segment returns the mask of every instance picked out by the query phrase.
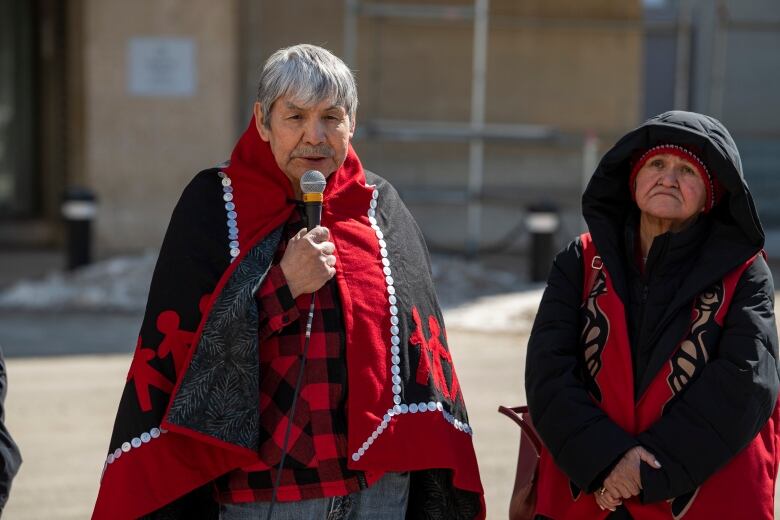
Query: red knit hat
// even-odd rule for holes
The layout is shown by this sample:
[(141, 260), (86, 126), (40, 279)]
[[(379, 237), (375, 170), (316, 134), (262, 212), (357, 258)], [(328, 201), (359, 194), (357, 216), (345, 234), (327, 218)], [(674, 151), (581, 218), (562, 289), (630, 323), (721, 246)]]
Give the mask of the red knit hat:
[(639, 171), (649, 160), (658, 155), (665, 154), (671, 154), (686, 160), (692, 164), (704, 183), (706, 191), (706, 195), (704, 211), (705, 213), (709, 212), (720, 199), (722, 192), (720, 185), (717, 180), (712, 175), (702, 160), (692, 152), (678, 145), (668, 144), (662, 144), (648, 149), (633, 166), (630, 175), (629, 183), (632, 199), (636, 202), (635, 187), (636, 177)]

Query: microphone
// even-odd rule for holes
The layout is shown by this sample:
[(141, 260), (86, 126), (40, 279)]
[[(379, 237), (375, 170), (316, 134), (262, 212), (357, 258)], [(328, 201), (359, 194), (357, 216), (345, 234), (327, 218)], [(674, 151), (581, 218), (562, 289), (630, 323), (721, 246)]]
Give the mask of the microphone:
[(303, 198), (307, 220), (307, 226), (309, 231), (320, 224), (323, 199), (323, 195), (326, 185), (326, 180), (324, 175), (320, 172), (316, 170), (308, 170), (303, 175), (300, 181), (301, 190), (303, 194)]

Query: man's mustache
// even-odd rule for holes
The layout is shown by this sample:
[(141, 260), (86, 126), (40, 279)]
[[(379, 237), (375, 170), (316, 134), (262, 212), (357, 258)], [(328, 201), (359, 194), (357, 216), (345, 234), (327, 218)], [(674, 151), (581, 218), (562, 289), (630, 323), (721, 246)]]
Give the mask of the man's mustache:
[(332, 157), (334, 154), (333, 150), (330, 146), (324, 145), (319, 146), (303, 146), (296, 149), (292, 152), (291, 157), (295, 158), (306, 157)]

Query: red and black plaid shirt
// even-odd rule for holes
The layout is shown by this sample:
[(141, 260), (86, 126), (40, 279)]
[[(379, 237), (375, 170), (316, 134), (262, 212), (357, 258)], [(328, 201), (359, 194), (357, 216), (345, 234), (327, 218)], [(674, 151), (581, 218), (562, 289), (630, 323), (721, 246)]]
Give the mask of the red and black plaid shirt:
[[(297, 404), (281, 481), (277, 494), (278, 501), (291, 501), (345, 495), (367, 487), (365, 474), (347, 469), (346, 403), (347, 381), (344, 328), (336, 282), (332, 279), (316, 292), (315, 312), (303, 384)], [(251, 466), (230, 472), (216, 481), (217, 499), (224, 503), (270, 501), (279, 463), (303, 349), (306, 324), (311, 298), (310, 294), (302, 294), (294, 301), (279, 263), (289, 240), (305, 225), (300, 206), (285, 224), (285, 234), (276, 253), (274, 262), (256, 295), (260, 318), (260, 457), (272, 470)]]

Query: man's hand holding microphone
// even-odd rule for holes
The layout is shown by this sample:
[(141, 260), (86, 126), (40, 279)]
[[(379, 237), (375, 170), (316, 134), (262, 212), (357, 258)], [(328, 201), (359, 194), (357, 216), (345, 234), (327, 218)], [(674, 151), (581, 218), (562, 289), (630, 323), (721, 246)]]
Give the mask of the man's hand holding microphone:
[(336, 274), (335, 244), (329, 241), (330, 233), (328, 229), (319, 225), (326, 182), (325, 176), (320, 171), (310, 170), (303, 174), (300, 183), (308, 224), (311, 230), (303, 229), (290, 239), (280, 264), (293, 298), (297, 298), (301, 294), (314, 293)]
[(318, 226), (309, 231), (305, 228), (300, 230), (297, 234), (290, 239), (280, 264), (293, 298), (297, 298), (301, 294), (314, 293), (336, 274), (336, 268), (335, 244), (329, 241), (330, 236), (328, 228)]

